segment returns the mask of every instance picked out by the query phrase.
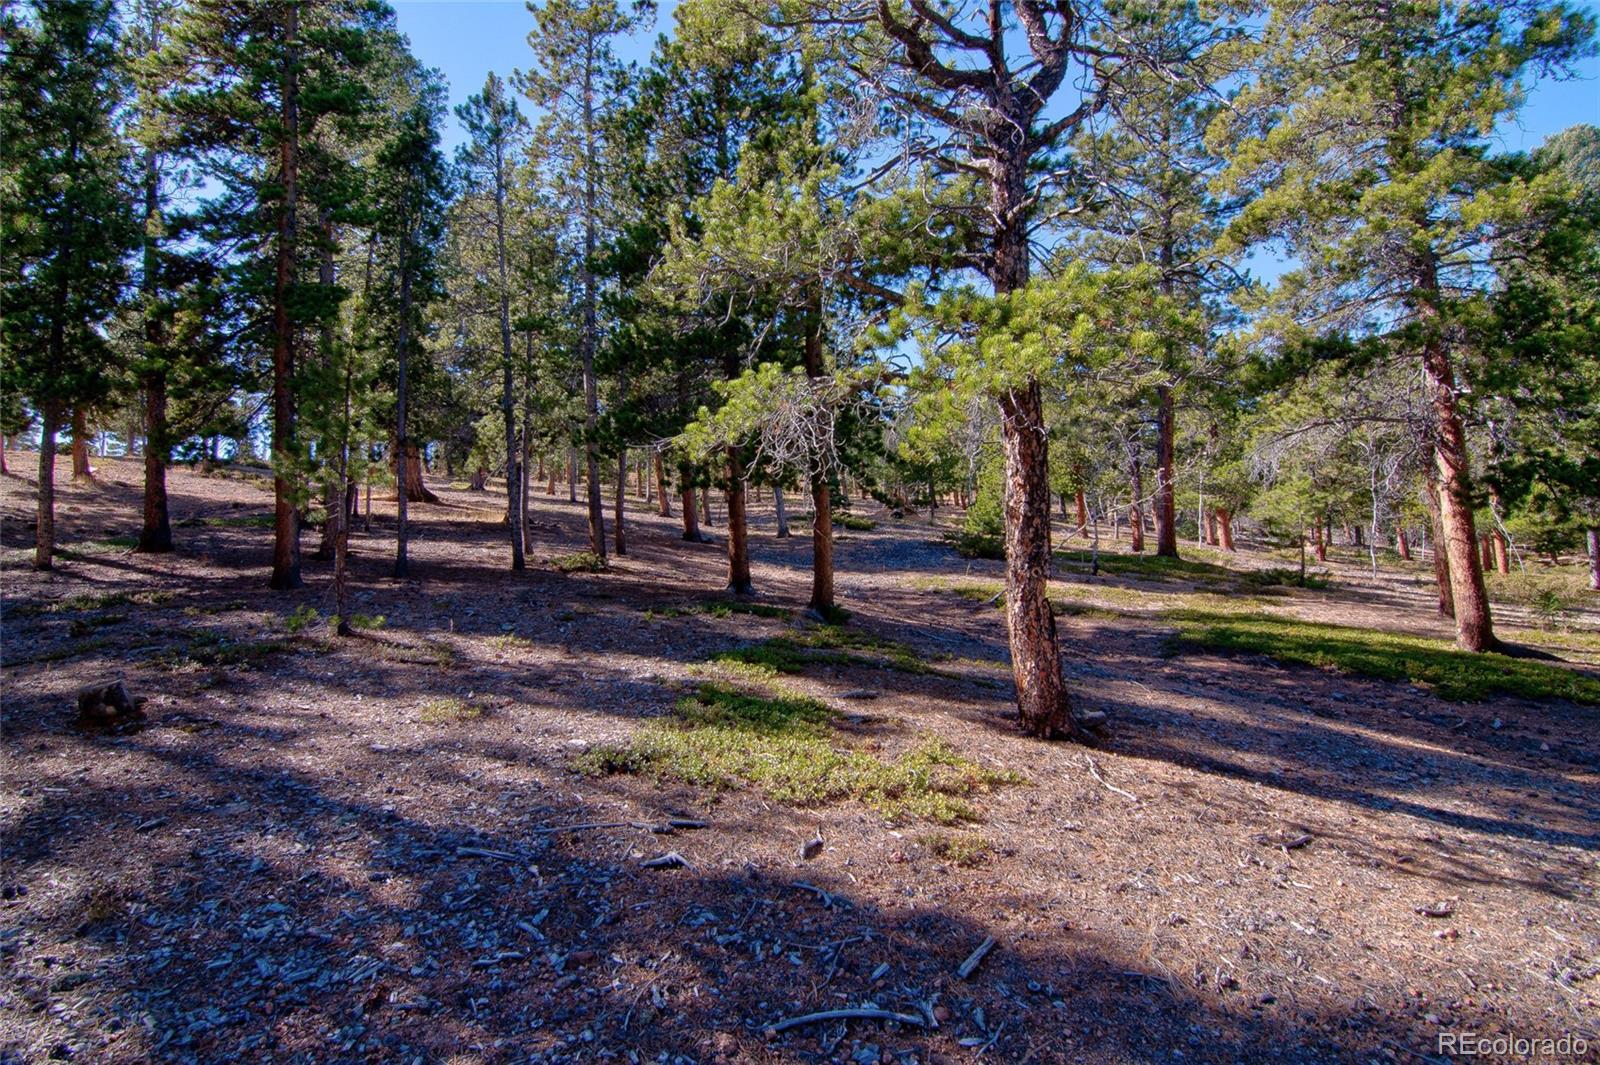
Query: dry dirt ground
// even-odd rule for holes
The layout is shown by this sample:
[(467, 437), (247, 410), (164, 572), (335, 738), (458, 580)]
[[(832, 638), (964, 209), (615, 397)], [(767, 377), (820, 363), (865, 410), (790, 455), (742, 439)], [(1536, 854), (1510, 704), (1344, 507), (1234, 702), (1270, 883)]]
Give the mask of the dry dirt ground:
[[(1110, 713), (1108, 736), (1094, 749), (1024, 740), (1013, 729), (1000, 611), (952, 588), (999, 568), (957, 558), (920, 517), (841, 535), (837, 561), (851, 628), (914, 646), (938, 673), (815, 665), (792, 683), (846, 714), (839, 740), (890, 756), (932, 733), (971, 759), (1027, 777), (978, 799), (985, 853), (970, 867), (938, 855), (929, 824), (892, 822), (863, 806), (790, 807), (751, 787), (716, 793), (650, 777), (581, 775), (572, 760), (670, 710), (710, 654), (796, 629), (800, 619), (671, 611), (721, 594), (723, 543), (686, 545), (675, 525), (630, 498), (629, 555), (604, 574), (559, 574), (548, 561), (582, 545), (582, 513), (562, 495), (535, 497), (531, 569), (510, 574), (494, 497), (436, 485), (444, 505), (415, 507), (414, 579), (391, 579), (392, 503), (353, 542), (358, 609), (386, 622), (343, 642), (287, 620), (300, 607), (331, 610), (328, 564), (307, 560), (305, 591), (266, 591), (269, 498), (259, 482), (174, 472), (177, 555), (137, 556), (138, 468), (102, 459), (98, 486), (64, 486), (58, 521), (67, 553), (51, 576), (28, 569), (32, 475), (4, 478), (4, 784), (0, 798), (0, 1061), (247, 1062), (1387, 1062), (1438, 1061), (1440, 1032), (1581, 1037), (1600, 1045), (1600, 711), (1558, 702), (1446, 703), (1423, 689), (1246, 658), (1171, 652), (1159, 608), (1193, 590), (1121, 577), (1068, 575), (1057, 592), (1124, 609), (1060, 617), (1066, 664), (1079, 705)], [(1439, 632), (1418, 579), (1403, 575), (1369, 587), (1352, 565), (1328, 591), (1283, 595), (1270, 609)], [(798, 607), (807, 593), (808, 540), (778, 540), (761, 508), (751, 538), (761, 601)], [(149, 699), (150, 727), (124, 735), (90, 735), (71, 726), (78, 686), (115, 676)], [(785, 1017), (866, 1005), (907, 1015), (908, 1021), (840, 1020), (771, 1031)], [(989, 936), (996, 945), (965, 980), (955, 970)], [(667, 835), (650, 829), (674, 817), (705, 822)], [(687, 866), (643, 867), (670, 850)]]

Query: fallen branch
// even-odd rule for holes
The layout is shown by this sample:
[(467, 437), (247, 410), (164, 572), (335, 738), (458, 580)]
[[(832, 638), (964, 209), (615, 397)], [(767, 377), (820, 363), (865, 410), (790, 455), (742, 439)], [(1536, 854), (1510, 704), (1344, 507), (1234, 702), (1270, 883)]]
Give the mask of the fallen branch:
[(995, 936), (986, 937), (979, 945), (963, 962), (957, 970), (957, 976), (962, 979), (968, 979), (996, 944)]
[(555, 826), (545, 826), (528, 830), (529, 834), (537, 835), (621, 828), (634, 828), (660, 834), (666, 834), (677, 829), (698, 829), (707, 827), (707, 822), (688, 819), (671, 819), (663, 823), (657, 823), (630, 821), (594, 822)]
[(676, 851), (671, 851), (654, 858), (640, 862), (641, 868), (660, 868), (691, 867), (691, 863)]
[(1090, 756), (1085, 754), (1085, 760), (1090, 772), (1094, 779), (1107, 789), (1128, 799), (1135, 802), (1139, 801), (1137, 796), (1125, 790), (1110, 784), (1101, 774)]
[(806, 882), (794, 882), (790, 886), (815, 893), (819, 898), (825, 908), (833, 908), (835, 901), (834, 896), (826, 890)]
[(916, 1015), (900, 1013), (881, 1009), (860, 1008), (822, 1011), (786, 1019), (768, 1026), (766, 1030), (771, 1033), (776, 1034), (792, 1028), (808, 1024), (843, 1019), (864, 1019), (890, 1021), (895, 1021), (905, 1024), (926, 1027), (925, 1019)]
[(517, 862), (521, 860), (515, 855), (506, 852), (475, 847), (460, 846), (456, 847), (456, 855), (460, 857), (473, 856), (509, 862)]

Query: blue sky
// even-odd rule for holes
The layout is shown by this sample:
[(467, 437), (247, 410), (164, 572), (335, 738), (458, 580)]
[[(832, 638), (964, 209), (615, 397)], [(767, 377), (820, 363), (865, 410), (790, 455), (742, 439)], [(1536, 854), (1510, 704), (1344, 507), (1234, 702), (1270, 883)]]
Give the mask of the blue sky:
[[(390, 0), (397, 13), (400, 29), (410, 37), (414, 53), (427, 65), (438, 68), (449, 82), (452, 107), (480, 88), (490, 70), (504, 76), (531, 62), (526, 40), (534, 21), (523, 0)], [(1502, 129), (1502, 148), (1509, 150), (1531, 150), (1550, 134), (1578, 122), (1600, 123), (1600, 58), (1592, 58), (1583, 64), (1580, 81), (1538, 83), (1518, 121)], [(645, 29), (618, 51), (625, 60), (646, 61), (657, 34), (672, 27), (673, 0), (660, 0), (655, 26)], [(445, 144), (451, 148), (462, 139), (452, 114)]]

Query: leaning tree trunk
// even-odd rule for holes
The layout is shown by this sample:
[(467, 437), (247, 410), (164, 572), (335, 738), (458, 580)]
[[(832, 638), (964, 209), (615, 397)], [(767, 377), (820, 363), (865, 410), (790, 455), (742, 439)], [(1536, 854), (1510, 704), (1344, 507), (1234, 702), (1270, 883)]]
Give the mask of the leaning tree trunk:
[[(1457, 403), (1455, 378), (1448, 351), (1439, 336), (1431, 336), (1423, 343), (1423, 369), (1433, 408), (1434, 469), (1439, 488), (1438, 501), (1444, 551), (1447, 555), (1458, 647), (1475, 652), (1491, 651), (1496, 645), (1483, 570), (1475, 548), (1476, 535), (1470, 480), (1470, 466), (1464, 430)], [(1439, 288), (1432, 258), (1422, 261), (1415, 287), (1426, 294), (1436, 294)], [(1422, 313), (1429, 327), (1438, 325), (1432, 304), (1424, 301)]]
[(1158, 389), (1157, 490), (1155, 502), (1155, 516), (1157, 543), (1156, 555), (1173, 558), (1178, 558), (1177, 540), (1174, 473), (1175, 459), (1175, 423), (1174, 404), (1171, 387), (1163, 384)]
[(1450, 561), (1444, 549), (1444, 536), (1439, 501), (1439, 492), (1437, 483), (1430, 470), (1426, 486), (1426, 502), (1430, 518), (1429, 539), (1438, 595), (1438, 613), (1443, 617), (1453, 618), (1455, 611)]

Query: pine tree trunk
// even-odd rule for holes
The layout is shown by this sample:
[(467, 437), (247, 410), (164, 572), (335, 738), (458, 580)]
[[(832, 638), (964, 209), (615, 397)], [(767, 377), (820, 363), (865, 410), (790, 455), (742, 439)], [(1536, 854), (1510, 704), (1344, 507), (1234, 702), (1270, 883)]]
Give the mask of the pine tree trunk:
[(1075, 492), (1076, 524), (1076, 535), (1081, 538), (1087, 535), (1088, 518), (1086, 501), (1083, 489), (1079, 489)]
[(93, 481), (94, 475), (89, 456), (86, 411), (80, 407), (75, 407), (72, 414), (71, 444), (72, 476), (73, 481)]
[(580, 342), (585, 418), (584, 446), (586, 463), (588, 516), (590, 550), (603, 561), (607, 552), (600, 473), (598, 426), (598, 388), (595, 361), (598, 332), (596, 280), (593, 269), (597, 237), (597, 169), (599, 165), (594, 102), (597, 75), (594, 34), (584, 37), (582, 103), (583, 147), (583, 254), (579, 264), (582, 315)]
[(691, 542), (703, 542), (703, 537), (699, 525), (695, 489), (690, 478), (690, 473), (687, 466), (680, 466), (681, 506), (683, 530), (681, 539)]
[(750, 571), (747, 518), (745, 510), (745, 471), (738, 449), (730, 446), (726, 451), (728, 485), (726, 496), (728, 516), (728, 591), (739, 596), (754, 594)]
[(1455, 610), (1450, 560), (1444, 548), (1444, 536), (1439, 501), (1439, 488), (1430, 471), (1426, 487), (1426, 500), (1431, 522), (1429, 536), (1432, 559), (1438, 593), (1438, 612), (1443, 617), (1454, 618)]
[(1034, 382), (1005, 392), (1000, 401), (1005, 484), (1004, 488), (1006, 593), (1005, 604), (1019, 714), (1024, 731), (1045, 739), (1070, 734), (1075, 730), (1061, 667), (1056, 628), (1048, 600), (1050, 499), (1048, 486), (1047, 447), (1040, 386)]
[(1155, 503), (1155, 516), (1157, 547), (1157, 556), (1178, 558), (1174, 474), (1175, 460), (1175, 415), (1171, 386), (1162, 385), (1158, 389), (1157, 488)]
[[(408, 502), (421, 502), (436, 504), (440, 502), (439, 497), (425, 485), (420, 445), (409, 442), (403, 449), (405, 472), (405, 497)], [(397, 468), (397, 495), (401, 483), (398, 479), (399, 470)]]
[(624, 448), (619, 451), (618, 462), (618, 475), (615, 489), (614, 512), (614, 537), (615, 551), (618, 556), (627, 555), (624, 516), (626, 503), (628, 472), (627, 452)]
[(705, 489), (700, 492), (701, 520), (701, 524), (708, 528), (713, 527), (713, 516), (711, 506), (709, 489)]
[(145, 229), (141, 291), (146, 303), (144, 333), (152, 363), (143, 375), (145, 436), (142, 528), (135, 551), (146, 553), (165, 553), (173, 550), (166, 476), (171, 450), (167, 418), (167, 370), (160, 357), (165, 345), (165, 329), (159, 312), (154, 306), (159, 287), (159, 252), (156, 234), (160, 226), (160, 165), (155, 151), (147, 150), (144, 160), (144, 197)]
[(1402, 527), (1396, 528), (1396, 549), (1400, 558), (1405, 561), (1411, 561), (1412, 558), (1409, 541), (1406, 530)]
[[(810, 476), (813, 519), (812, 530), (812, 590), (807, 609), (825, 620), (832, 618), (836, 611), (833, 556), (833, 530), (831, 509), (831, 490), (826, 471), (813, 469)], [(822, 340), (822, 293), (814, 288), (810, 295), (803, 352), (804, 368), (808, 376), (814, 379), (821, 377), (824, 371)]]
[(1141, 502), (1143, 497), (1142, 468), (1142, 459), (1136, 445), (1131, 445), (1129, 451), (1132, 500), (1129, 509), (1129, 521), (1132, 550), (1136, 553), (1142, 553), (1145, 547), (1143, 511)]
[(1322, 522), (1320, 520), (1314, 523), (1314, 542), (1316, 559), (1320, 563), (1325, 563), (1327, 559), (1327, 544), (1328, 538), (1325, 534)]
[(666, 477), (663, 455), (659, 449), (652, 449), (653, 462), (657, 501), (658, 516), (671, 518), (672, 514), (669, 491)]
[(169, 453), (167, 419), (166, 374), (160, 371), (152, 371), (144, 375), (146, 438), (143, 458), (144, 472), (142, 527), (135, 551), (146, 553), (165, 553), (173, 550), (166, 476)]
[(6, 475), (10, 472), (8, 467), (6, 455), (7, 449), (9, 445), (9, 441), (5, 433), (0, 433), (0, 475)]
[(524, 479), (519, 458), (515, 411), (512, 337), (506, 242), (505, 201), (506, 196), (504, 138), (498, 135), (493, 142), (495, 247), (498, 284), (498, 320), (501, 348), (501, 406), (506, 457), (507, 520), (509, 528), (512, 571), (522, 571), (526, 568), (523, 517), (521, 498)]
[(569, 492), (569, 502), (578, 503), (577, 484), (577, 453), (575, 448), (569, 446), (567, 455), (566, 470)]
[(36, 545), (34, 565), (35, 570), (53, 570), (56, 436), (59, 428), (60, 405), (54, 401), (45, 401), (41, 406), (41, 429), (36, 521)]
[(292, 385), (295, 369), (294, 337), (289, 302), (296, 275), (298, 191), (298, 8), (289, 4), (285, 9), (285, 36), (289, 45), (284, 65), (280, 108), (283, 127), (279, 151), (279, 177), (283, 196), (276, 209), (275, 271), (272, 304), (273, 323), (272, 440), (275, 503), (273, 560), (269, 586), (272, 590), (290, 590), (303, 586), (300, 571), (299, 519), (292, 488), (284, 473), (292, 463), (295, 414), (295, 400)]
[(1587, 551), (1590, 569), (1590, 589), (1600, 593), (1600, 528), (1592, 527), (1586, 531)]
[[(1431, 336), (1423, 343), (1423, 368), (1433, 407), (1434, 466), (1439, 488), (1438, 499), (1444, 551), (1447, 556), (1459, 648), (1477, 653), (1493, 649), (1496, 645), (1482, 565), (1475, 548), (1476, 535), (1471, 494), (1470, 467), (1465, 435), (1456, 399), (1455, 376), (1445, 344), (1438, 336)], [(1414, 287), (1431, 297), (1439, 291), (1434, 261), (1430, 258), (1421, 262)], [(1435, 327), (1437, 314), (1432, 303), (1424, 299), (1420, 309), (1426, 325)]]
[(1232, 529), (1232, 515), (1230, 511), (1219, 508), (1216, 512), (1217, 530), (1220, 535), (1220, 543), (1223, 550), (1231, 553), (1236, 550), (1234, 543)]
[(776, 519), (776, 537), (781, 538), (788, 538), (790, 533), (781, 486), (774, 484), (773, 489), (773, 494)]

